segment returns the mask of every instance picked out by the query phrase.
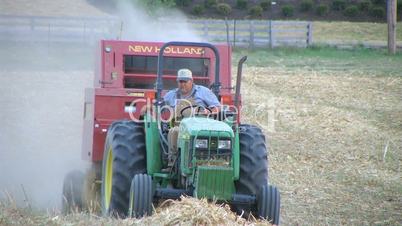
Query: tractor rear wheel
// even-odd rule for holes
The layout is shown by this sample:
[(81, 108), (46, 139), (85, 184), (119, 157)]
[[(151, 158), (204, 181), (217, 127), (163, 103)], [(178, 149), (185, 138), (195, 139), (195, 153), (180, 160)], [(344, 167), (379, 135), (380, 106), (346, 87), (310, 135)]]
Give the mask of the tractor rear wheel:
[(106, 137), (104, 154), (103, 158), (102, 175), (102, 211), (104, 215), (111, 215), (123, 218), (127, 216), (129, 204), (130, 186), (133, 175), (146, 173), (146, 159), (145, 136), (142, 124), (136, 123), (132, 121), (117, 121), (110, 126)]
[[(239, 180), (235, 182), (236, 193), (251, 195), (257, 196), (260, 188), (268, 184), (268, 161), (267, 157), (268, 153), (265, 138), (265, 136), (259, 127), (252, 125), (242, 124), (239, 128), (240, 150), (240, 174)], [(251, 212), (255, 213), (257, 209), (256, 206), (238, 205), (233, 206), (238, 213), (239, 214), (244, 211), (247, 215)]]
[(280, 207), (280, 194), (278, 190), (275, 186), (268, 185), (264, 185), (260, 190), (258, 195), (257, 196), (257, 206), (258, 216), (262, 218), (266, 219), (275, 225), (279, 225)]
[(145, 216), (150, 216), (152, 213), (152, 203), (153, 195), (152, 180), (151, 176), (144, 174), (138, 174), (134, 176), (132, 181), (130, 191), (129, 212), (129, 216), (139, 218)]

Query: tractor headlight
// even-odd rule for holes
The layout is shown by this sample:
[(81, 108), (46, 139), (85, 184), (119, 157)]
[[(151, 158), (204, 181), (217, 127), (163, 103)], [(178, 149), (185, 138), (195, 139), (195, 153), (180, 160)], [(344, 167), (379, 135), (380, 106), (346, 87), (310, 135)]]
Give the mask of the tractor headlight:
[(195, 142), (195, 148), (208, 148), (208, 140), (206, 139), (196, 139)]
[(219, 140), (218, 143), (218, 149), (231, 149), (231, 141), (229, 140)]

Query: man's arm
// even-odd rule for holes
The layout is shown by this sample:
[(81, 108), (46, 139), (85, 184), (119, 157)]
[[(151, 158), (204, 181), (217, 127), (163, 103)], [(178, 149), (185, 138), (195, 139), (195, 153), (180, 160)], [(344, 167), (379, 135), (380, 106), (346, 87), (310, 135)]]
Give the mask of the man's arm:
[[(219, 112), (220, 105), (221, 105), (216, 96), (211, 90), (203, 86), (201, 96), (202, 97), (204, 102), (206, 103), (207, 107), (211, 109), (212, 113), (215, 114)], [(207, 110), (208, 112), (206, 113), (211, 113)]]
[(162, 98), (164, 98), (164, 102), (168, 105), (172, 107), (176, 106), (175, 105), (175, 98), (176, 90), (171, 90), (167, 93), (166, 93), (164, 97)]

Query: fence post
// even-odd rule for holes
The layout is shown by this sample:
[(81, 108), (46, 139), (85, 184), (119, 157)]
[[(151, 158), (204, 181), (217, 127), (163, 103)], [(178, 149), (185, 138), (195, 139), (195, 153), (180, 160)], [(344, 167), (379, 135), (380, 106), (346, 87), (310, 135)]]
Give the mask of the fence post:
[(273, 21), (271, 20), (269, 20), (269, 45), (271, 49), (274, 47), (274, 38), (273, 25)]
[(312, 43), (312, 22), (309, 22), (307, 26), (308, 30), (307, 36), (308, 34), (307, 41), (307, 46), (310, 46)]
[(275, 25), (275, 21), (270, 20), (269, 23), (269, 47), (272, 48), (270, 49), (275, 48), (275, 30), (274, 32)]
[(254, 48), (254, 29), (253, 22), (251, 19), (249, 22), (249, 27), (250, 37), (249, 46), (250, 48)]
[(229, 24), (226, 16), (225, 19), (226, 33), (226, 40), (227, 44), (231, 46), (232, 45), (230, 41), (229, 30)]
[(233, 47), (237, 46), (236, 45), (236, 19), (234, 19), (233, 22)]
[(206, 20), (205, 19), (203, 24), (204, 26), (204, 37), (206, 40), (210, 40), (208, 38), (208, 21)]

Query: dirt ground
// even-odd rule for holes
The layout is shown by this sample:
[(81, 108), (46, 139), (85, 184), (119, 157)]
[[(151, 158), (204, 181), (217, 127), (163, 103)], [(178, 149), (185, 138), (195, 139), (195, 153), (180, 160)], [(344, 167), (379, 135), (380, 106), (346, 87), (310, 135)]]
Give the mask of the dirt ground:
[(245, 112), (245, 120), (257, 123), (264, 128), (270, 143), (270, 172), (271, 182), (279, 186), (282, 193), (282, 222), (286, 225), (311, 225), (388, 224), (393, 225), (402, 223), (402, 184), (401, 180), (402, 146), (402, 107), (401, 103), (402, 91), (402, 78), (398, 76), (394, 77), (382, 76), (358, 75), (346, 72), (326, 71), (315, 71), (299, 68), (294, 70), (277, 67), (247, 67), (245, 72), (243, 97), (249, 110)]

